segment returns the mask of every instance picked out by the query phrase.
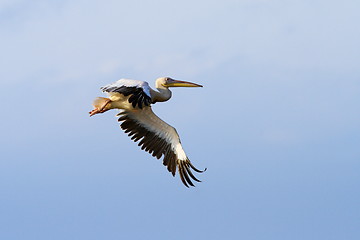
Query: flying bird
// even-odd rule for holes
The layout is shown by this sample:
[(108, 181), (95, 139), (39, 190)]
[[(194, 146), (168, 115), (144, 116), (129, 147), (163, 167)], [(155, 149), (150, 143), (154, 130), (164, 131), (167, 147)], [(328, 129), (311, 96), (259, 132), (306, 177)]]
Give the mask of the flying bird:
[(193, 181), (202, 182), (194, 176), (192, 170), (199, 173), (206, 171), (195, 168), (184, 151), (178, 134), (175, 128), (174, 128), (159, 118), (152, 110), (151, 105), (160, 102), (165, 102), (171, 98), (172, 92), (168, 89), (171, 87), (202, 87), (202, 85), (184, 81), (177, 80), (167, 77), (161, 77), (156, 80), (155, 84), (157, 91), (150, 88), (148, 83), (144, 81), (125, 79), (121, 79), (111, 84), (108, 84), (100, 89), (108, 94), (108, 98), (100, 97), (96, 98), (93, 103), (94, 109), (89, 113), (91, 117), (96, 114), (103, 113), (111, 109), (120, 109), (118, 122), (121, 122), (120, 126), (131, 139), (135, 142), (144, 150), (148, 152), (158, 159), (163, 158), (163, 164), (168, 170), (174, 177), (177, 169), (183, 184), (187, 187), (194, 186)]

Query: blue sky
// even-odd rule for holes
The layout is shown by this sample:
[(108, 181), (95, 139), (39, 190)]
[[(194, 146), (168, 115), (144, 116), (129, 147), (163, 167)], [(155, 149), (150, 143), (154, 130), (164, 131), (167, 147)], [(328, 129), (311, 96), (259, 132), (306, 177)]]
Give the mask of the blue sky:
[[(239, 1), (30, 1), (0, 1), (1, 94), (2, 106), (0, 178), (0, 239), (133, 239), (295, 239), (360, 239), (360, 210), (360, 147), (360, 67), (359, 1), (288, 1), (249, 0)], [(114, 111), (88, 118), (93, 98), (101, 96), (100, 87), (123, 77), (148, 81), (153, 86), (155, 78), (169, 76), (205, 85), (200, 89), (173, 89), (173, 97), (169, 102), (156, 104), (153, 109), (163, 119), (177, 128), (188, 156), (197, 167), (209, 170), (198, 177), (204, 181), (192, 189), (184, 188), (178, 177), (173, 178), (158, 161), (139, 149), (119, 128)]]

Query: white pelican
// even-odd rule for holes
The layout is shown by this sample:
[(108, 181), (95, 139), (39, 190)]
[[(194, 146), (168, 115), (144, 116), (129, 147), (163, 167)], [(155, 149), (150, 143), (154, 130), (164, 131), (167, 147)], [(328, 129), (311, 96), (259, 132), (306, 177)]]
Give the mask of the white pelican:
[(163, 165), (167, 166), (168, 171), (174, 176), (177, 168), (181, 179), (185, 187), (194, 186), (191, 179), (200, 182), (191, 171), (191, 169), (199, 173), (205, 172), (206, 168), (202, 171), (194, 167), (186, 155), (181, 144), (179, 136), (175, 128), (169, 125), (154, 114), (150, 105), (159, 102), (163, 102), (169, 100), (172, 94), (168, 87), (202, 87), (201, 85), (189, 82), (176, 80), (168, 77), (163, 77), (156, 80), (156, 91), (150, 88), (148, 83), (144, 81), (125, 79), (121, 79), (111, 84), (102, 87), (101, 90), (108, 93), (109, 98), (97, 97), (93, 103), (94, 109), (89, 112), (90, 116), (107, 111), (111, 109), (120, 109), (118, 122), (122, 122), (120, 126), (131, 138), (135, 142), (140, 141), (138, 144), (141, 148), (159, 159), (163, 156)]

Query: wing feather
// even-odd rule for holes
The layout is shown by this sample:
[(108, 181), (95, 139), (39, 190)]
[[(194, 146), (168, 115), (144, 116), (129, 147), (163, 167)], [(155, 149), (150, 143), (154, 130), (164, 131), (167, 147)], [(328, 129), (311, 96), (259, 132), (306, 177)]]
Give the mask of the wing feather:
[(121, 122), (120, 126), (131, 138), (135, 142), (139, 141), (138, 144), (142, 150), (149, 152), (153, 156), (159, 159), (163, 156), (163, 163), (172, 174), (174, 177), (177, 169), (181, 180), (186, 187), (194, 186), (191, 180), (199, 181), (190, 170), (192, 169), (199, 173), (204, 172), (195, 168), (187, 157), (182, 148), (179, 136), (174, 128), (169, 125), (154, 114), (151, 107), (144, 107), (140, 110), (135, 108), (133, 111), (123, 111), (118, 114), (119, 118), (118, 121)]
[(121, 79), (111, 84), (109, 84), (101, 88), (102, 91), (110, 93), (115, 92), (119, 93), (125, 96), (131, 96), (128, 98), (129, 104), (130, 102), (135, 109), (137, 105), (141, 110), (144, 106), (150, 106), (151, 102), (150, 88), (147, 82), (143, 81), (127, 79)]

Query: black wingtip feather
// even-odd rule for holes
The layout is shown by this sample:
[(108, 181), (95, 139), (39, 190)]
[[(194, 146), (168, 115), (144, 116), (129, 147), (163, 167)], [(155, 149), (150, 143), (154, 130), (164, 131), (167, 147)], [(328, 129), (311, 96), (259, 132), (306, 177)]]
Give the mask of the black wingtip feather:
[(198, 182), (202, 182), (200, 180), (195, 177), (187, 165), (185, 169), (192, 179)]
[(199, 173), (202, 173), (206, 171), (207, 169), (206, 167), (204, 170), (200, 170), (196, 168), (196, 167), (192, 165), (190, 161), (188, 159), (188, 163), (191, 168), (195, 171)]
[(180, 178), (184, 185), (188, 188), (190, 187), (188, 185), (184, 178), (183, 174), (180, 170), (179, 172)]
[(178, 163), (179, 168), (179, 172), (185, 177), (186, 181), (189, 185), (194, 187), (194, 185), (190, 179), (187, 173), (187, 168), (186, 163), (182, 162)]

